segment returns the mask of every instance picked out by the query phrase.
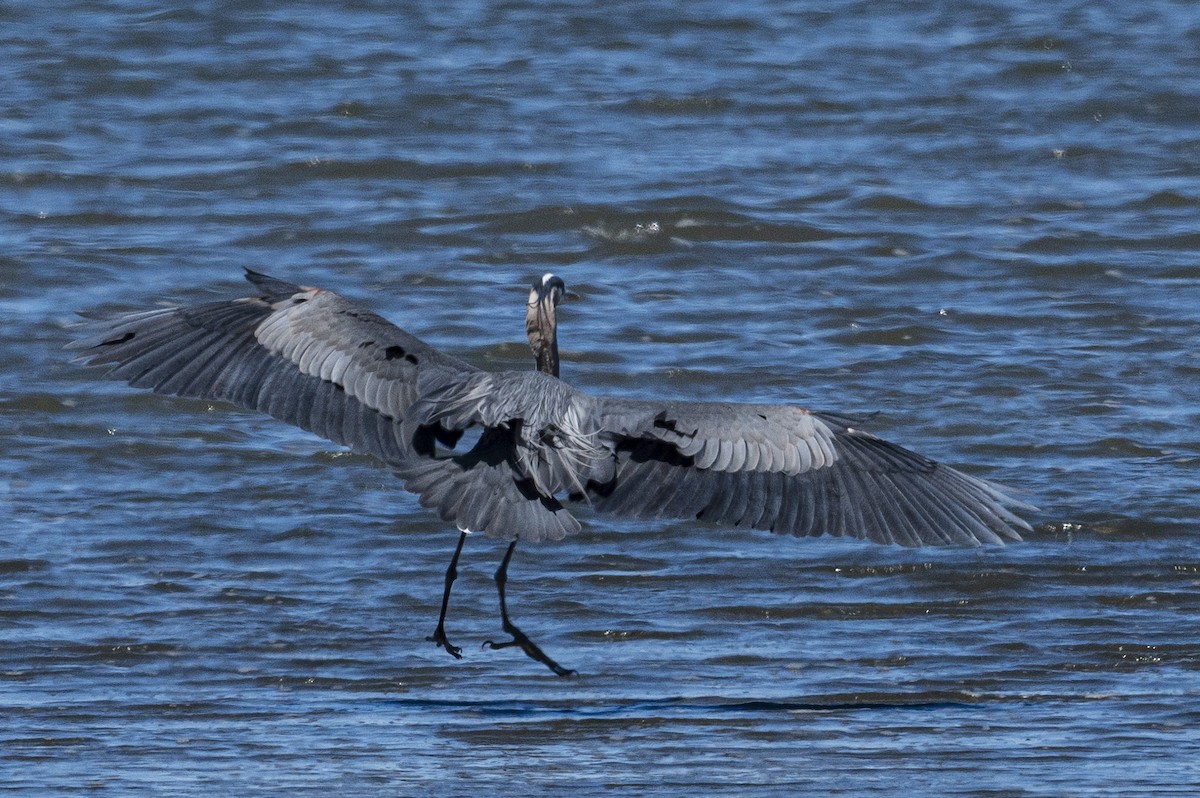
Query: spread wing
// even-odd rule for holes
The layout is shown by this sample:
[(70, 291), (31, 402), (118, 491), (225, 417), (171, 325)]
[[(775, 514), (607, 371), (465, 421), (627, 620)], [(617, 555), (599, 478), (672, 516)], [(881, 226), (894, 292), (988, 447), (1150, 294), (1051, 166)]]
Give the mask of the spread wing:
[(612, 434), (617, 461), (612, 480), (592, 483), (587, 491), (600, 511), (639, 517), (696, 518), (802, 536), (847, 536), (908, 546), (995, 543), (1020, 540), (1019, 530), (1031, 528), (1011, 510), (1033, 508), (1006, 495), (998, 485), (965, 474), (855, 428), (847, 419), (785, 406), (708, 403), (664, 403), (600, 399), (601, 427)]
[[(380, 460), (392, 467), (424, 504), (460, 528), (509, 538), (556, 539), (579, 530), (579, 524), (553, 495), (582, 486), (592, 471), (579, 475), (559, 461), (563, 455), (551, 404), (570, 413), (571, 397), (582, 397), (555, 379), (536, 373), (490, 374), (439, 351), (373, 313), (329, 291), (299, 286), (248, 271), (247, 278), (260, 290), (260, 296), (126, 314), (85, 323), (86, 335), (71, 344), (85, 363), (109, 367), (109, 376), (161, 393), (218, 400), (261, 411)], [(475, 425), (485, 431), (467, 452), (447, 452), (436, 444), (454, 447), (465, 430)]]
[[(400, 434), (407, 409), (416, 399), (418, 376), (425, 371), (472, 373), (475, 367), (440, 352), (377, 315), (331, 292), (292, 284), (247, 270), (247, 278), (261, 291), (258, 296), (185, 307), (170, 307), (86, 321), (85, 336), (71, 344), (85, 363), (109, 367), (109, 375), (160, 393), (227, 401), (246, 408), (258, 410), (393, 465), (412, 459), (412, 447)], [(456, 436), (436, 429), (444, 442), (452, 444)]]
[[(1029, 508), (991, 483), (954, 470), (857, 429), (839, 417), (790, 407), (707, 403), (665, 403), (592, 398), (540, 372), (489, 374), (440, 352), (374, 314), (329, 291), (298, 286), (248, 271), (259, 296), (187, 307), (171, 307), (93, 320), (86, 335), (72, 344), (84, 362), (108, 367), (112, 376), (161, 393), (221, 400), (266, 413), (386, 462), (427, 505), (460, 528), (504, 537), (559, 538), (580, 528), (558, 497), (588, 498), (602, 511), (638, 516), (696, 518), (805, 536), (829, 534), (904, 545), (1001, 543), (1029, 528), (1011, 509)], [(452, 447), (471, 426), (483, 431), (473, 447), (464, 453), (445, 452), (437, 443)]]

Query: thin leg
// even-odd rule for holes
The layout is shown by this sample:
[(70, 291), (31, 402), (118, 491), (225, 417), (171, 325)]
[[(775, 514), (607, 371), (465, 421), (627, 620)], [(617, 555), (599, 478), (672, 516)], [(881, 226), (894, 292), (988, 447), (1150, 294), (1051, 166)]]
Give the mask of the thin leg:
[(447, 639), (444, 627), (452, 585), (457, 577), (457, 563), (467, 536), (467, 532), (462, 532), (455, 550), (445, 575), (444, 591), (438, 623), (434, 633), (425, 639), (443, 648), (456, 659), (462, 659), (461, 648), (453, 645)]
[(574, 675), (575, 671), (561, 666), (547, 655), (518, 628), (511, 621), (507, 611), (505, 589), (508, 567), (517, 543), (515, 538), (508, 548), (502, 562), (495, 575), (495, 580), (498, 590), (503, 630), (512, 636), (512, 640), (502, 641), (497, 643), (489, 640), (484, 642), (483, 646), (497, 649), (518, 646), (531, 658), (547, 666), (557, 675), (562, 676)]

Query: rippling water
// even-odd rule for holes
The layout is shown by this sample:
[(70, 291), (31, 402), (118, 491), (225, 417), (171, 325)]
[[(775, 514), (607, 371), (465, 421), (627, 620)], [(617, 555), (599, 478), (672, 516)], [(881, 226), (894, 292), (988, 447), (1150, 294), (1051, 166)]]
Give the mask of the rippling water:
[[(1200, 290), (1200, 25), (1190, 3), (694, 3), (682, 5), (444, 2), (396, 12), (391, 4), (198, 4), (179, 10), (118, 1), (0, 8), (0, 430), (0, 716), (0, 782), (12, 794), (322, 795), (623, 793), (1045, 795), (1192, 795), (1200, 785), (1200, 558), (1197, 554)], [(62, 349), (74, 311), (240, 295), (242, 265), (355, 296), (429, 341), (490, 368), (529, 368), (521, 308), (530, 279), (553, 270), (584, 298), (564, 308), (564, 376), (591, 392), (792, 403), (874, 417), (874, 432), (1013, 487), (1042, 508), (1028, 543), (999, 549), (910, 551), (676, 523), (639, 524), (588, 515), (578, 538), (519, 550), (509, 585), (515, 620), (579, 677), (559, 680), (518, 652), (479, 649), (500, 631), (491, 576), (502, 550), (494, 540), (469, 540), (448, 627), (468, 656), (457, 663), (428, 643), (454, 538), (380, 467), (268, 419), (203, 402), (143, 395), (71, 365)]]

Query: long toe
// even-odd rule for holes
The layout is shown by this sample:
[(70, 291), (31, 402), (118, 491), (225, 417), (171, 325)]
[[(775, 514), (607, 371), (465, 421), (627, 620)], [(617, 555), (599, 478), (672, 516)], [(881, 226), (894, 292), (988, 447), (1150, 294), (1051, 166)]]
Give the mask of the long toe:
[(444, 632), (439, 629), (434, 634), (427, 636), (426, 640), (432, 642), (441, 647), (448, 653), (456, 659), (462, 659), (461, 647), (452, 645), (448, 640)]
[(480, 647), (496, 650), (511, 647), (520, 644), (515, 638), (510, 640), (497, 642), (490, 640), (485, 640)]
[(565, 676), (576, 675), (576, 671), (563, 667), (550, 657), (521, 631), (514, 626), (510, 626), (505, 630), (514, 636), (511, 640), (496, 642), (488, 640), (483, 643), (483, 647), (494, 649), (499, 649), (517, 646), (530, 658), (543, 664), (559, 676)]

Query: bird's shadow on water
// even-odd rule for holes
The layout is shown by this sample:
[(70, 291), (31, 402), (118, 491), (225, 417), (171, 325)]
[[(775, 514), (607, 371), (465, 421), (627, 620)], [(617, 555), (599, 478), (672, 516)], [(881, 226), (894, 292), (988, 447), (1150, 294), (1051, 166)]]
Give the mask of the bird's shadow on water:
[(587, 699), (576, 702), (557, 700), (534, 701), (505, 699), (492, 701), (408, 699), (400, 699), (383, 702), (400, 709), (451, 714), (462, 713), (499, 719), (510, 717), (526, 719), (534, 717), (583, 718), (640, 716), (647, 717), (683, 717), (692, 716), (708, 718), (727, 716), (784, 713), (822, 713), (912, 711), (940, 711), (977, 708), (983, 705), (1021, 703), (1038, 700), (1033, 696), (1021, 695), (958, 693), (876, 693), (818, 695), (794, 699), (729, 699), (673, 696), (657, 698), (635, 698), (611, 700)]
[(673, 740), (695, 734), (706, 740), (713, 734), (747, 734), (759, 740), (779, 734), (790, 741), (819, 738), (833, 727), (859, 720), (889, 728), (913, 728), (950, 723), (952, 719), (1005, 718), (1035, 705), (1075, 703), (1087, 697), (930, 691), (922, 693), (879, 692), (816, 695), (796, 698), (737, 698), (669, 696), (650, 698), (562, 700), (498, 700), (494, 701), (412, 700), (388, 701), (372, 710), (417, 717), (436, 728), (439, 736), (464, 744), (523, 749), (557, 746), (570, 739), (605, 740), (607, 735), (631, 735), (651, 741), (665, 735)]

